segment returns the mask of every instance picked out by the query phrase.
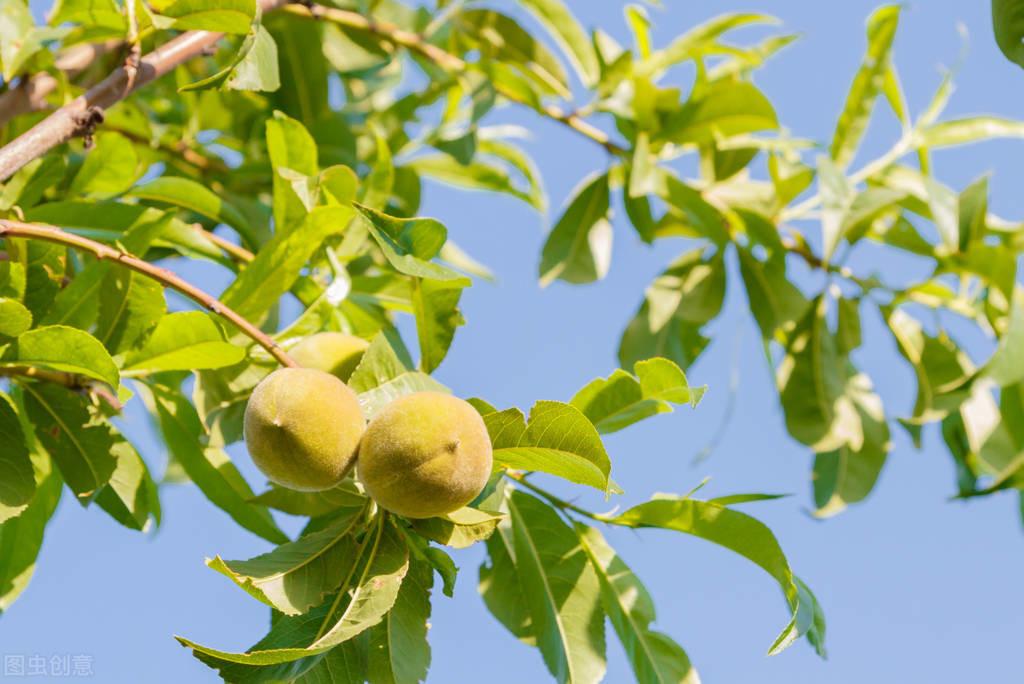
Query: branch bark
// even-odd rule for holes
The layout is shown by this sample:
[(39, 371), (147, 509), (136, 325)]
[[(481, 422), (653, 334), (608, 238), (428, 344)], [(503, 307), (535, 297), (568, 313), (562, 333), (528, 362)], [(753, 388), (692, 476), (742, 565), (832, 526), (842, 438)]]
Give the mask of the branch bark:
[[(52, 75), (44, 72), (32, 76), (0, 95), (0, 125), (4, 125), (13, 118), (26, 113), (43, 110), (49, 107), (46, 98), (57, 89), (60, 81)], [(90, 66), (96, 59), (120, 46), (122, 41), (112, 40), (96, 44), (82, 44), (74, 46), (58, 55), (55, 61), (56, 68), (65, 73), (68, 78), (73, 78)]]
[[(31, 129), (0, 149), (0, 182), (5, 181), (25, 165), (72, 138), (87, 133), (102, 120), (102, 112), (142, 86), (161, 77), (181, 64), (203, 54), (223, 37), (223, 33), (204, 31), (189, 31), (179, 35), (142, 57), (137, 68), (130, 64), (120, 67), (85, 93), (59, 109)], [(263, 12), (271, 11), (287, 4), (288, 0), (259, 0)]]
[(63, 245), (91, 253), (98, 259), (112, 261), (151, 278), (191, 299), (213, 313), (224, 318), (262, 347), (285, 367), (297, 367), (296, 362), (272, 339), (239, 314), (225, 305), (216, 298), (193, 285), (172, 272), (102, 243), (64, 231), (56, 227), (9, 220), (0, 220), (0, 238), (21, 238), (41, 240)]

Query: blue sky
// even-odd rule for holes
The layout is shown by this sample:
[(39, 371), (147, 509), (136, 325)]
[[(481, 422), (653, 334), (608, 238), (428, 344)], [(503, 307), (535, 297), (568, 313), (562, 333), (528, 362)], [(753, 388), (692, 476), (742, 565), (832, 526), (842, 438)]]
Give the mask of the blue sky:
[[(789, 492), (792, 498), (746, 507), (775, 530), (795, 569), (813, 587), (827, 614), (830, 659), (822, 663), (803, 642), (770, 659), (764, 653), (788, 617), (778, 588), (757, 568), (724, 550), (669, 532), (608, 531), (609, 537), (652, 592), (659, 608), (657, 626), (685, 646), (705, 682), (814, 683), (1008, 681), (1019, 676), (1019, 639), (1024, 630), (1024, 596), (1019, 587), (1024, 554), (1015, 497), (1003, 496), (963, 504), (947, 502), (955, 487), (951, 461), (933, 432), (919, 452), (895, 429), (895, 449), (872, 498), (831, 521), (819, 522), (808, 516), (810, 455), (788, 437), (741, 288), (730, 286), (725, 313), (713, 326), (715, 343), (690, 373), (691, 381), (711, 386), (702, 406), (655, 419), (607, 438), (617, 480), (627, 492), (619, 504), (639, 503), (655, 491), (685, 491), (709, 475), (709, 495), (753, 491)], [(128, 531), (97, 510), (83, 510), (66, 498), (47, 533), (35, 579), (26, 593), (0, 621), (0, 653), (92, 655), (98, 682), (204, 682), (216, 678), (171, 639), (175, 633), (223, 648), (244, 648), (266, 631), (268, 611), (203, 565), (204, 556), (248, 557), (266, 550), (266, 543), (242, 531), (191, 487), (172, 487), (164, 492), (165, 525), (151, 538)], [(463, 396), (481, 396), (498, 405), (528, 406), (538, 399), (567, 399), (588, 380), (613, 370), (618, 337), (645, 286), (682, 247), (681, 242), (644, 246), (618, 217), (614, 260), (607, 280), (593, 286), (538, 289), (535, 272), (547, 222), (518, 202), (429, 185), (422, 213), (442, 218), (460, 246), (495, 269), (499, 281), (474, 285), (464, 298), (465, 326), (437, 377)], [(875, 5), (868, 1), (750, 0), (712, 3), (671, 3), (651, 13), (659, 45), (718, 11), (750, 9), (773, 13), (804, 38), (758, 74), (756, 81), (776, 102), (782, 122), (798, 135), (827, 141), (864, 47), (863, 22)], [(912, 109), (920, 112), (938, 83), (940, 65), (953, 65), (961, 49), (958, 21), (969, 31), (971, 45), (948, 116), (985, 112), (1024, 117), (1024, 72), (1003, 61), (990, 38), (988, 2), (930, 0), (909, 5), (897, 40), (896, 57)], [(481, 548), (455, 554), (462, 571), (454, 600), (436, 596), (431, 629), (433, 664), (429, 681), (444, 684), (485, 681), (514, 684), (548, 679), (538, 652), (516, 642), (489, 616), (475, 590)], [(937, 174), (956, 188), (991, 170), (994, 211), (1011, 219), (1024, 216), (1019, 178), (1024, 177), (1024, 143), (1003, 141), (937, 155)], [(535, 136), (528, 146), (544, 173), (554, 213), (577, 180), (606, 161), (601, 151), (558, 127), (509, 109), (499, 120), (528, 126)], [(871, 318), (856, 362), (872, 375), (891, 415), (910, 411), (916, 386), (878, 320)], [(571, 3), (584, 22), (626, 40), (621, 2), (577, 0)], [(694, 467), (693, 456), (711, 439), (727, 407), (730, 377), (737, 363), (740, 385), (733, 419), (712, 458)], [(138, 411), (128, 415), (132, 433), (158, 471), (164, 456)], [(895, 140), (896, 126), (883, 115), (870, 132), (861, 160), (874, 157)], [(621, 648), (610, 638), (608, 683), (633, 680)], [(898, 277), (904, 264), (872, 255), (854, 263)], [(211, 267), (189, 272), (211, 291), (226, 285), (225, 275)], [(234, 449), (235, 460), (258, 488), (260, 480), (242, 450)], [(583, 497), (582, 503), (599, 509), (604, 502)]]

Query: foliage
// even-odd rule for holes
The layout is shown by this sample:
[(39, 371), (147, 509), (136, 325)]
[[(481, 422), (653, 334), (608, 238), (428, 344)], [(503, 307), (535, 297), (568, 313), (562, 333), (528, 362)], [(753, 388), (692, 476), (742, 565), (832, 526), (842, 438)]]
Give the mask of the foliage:
[[(1024, 489), (1022, 449), (1024, 296), (1015, 278), (1023, 228), (989, 213), (986, 178), (955, 191), (931, 175), (931, 151), (1001, 136), (1022, 137), (1024, 124), (987, 117), (940, 120), (953, 85), (947, 75), (928, 109), (911, 119), (891, 55), (901, 8), (883, 6), (868, 19), (868, 46), (829, 145), (791, 137), (752, 75), (794, 37), (769, 31), (760, 42), (736, 43), (734, 29), (772, 25), (773, 18), (757, 14), (724, 14), (655, 48), (644, 7), (625, 9), (634, 45), (622, 46), (600, 28), (589, 32), (559, 0), (522, 0), (543, 34), (499, 10), (458, 2), (416, 9), (394, 0), (293, 5), (249, 0), (133, 3), (58, 1), (47, 25), (38, 25), (23, 0), (0, 4), (1, 140), (8, 144), (126, 60), (122, 46), (71, 68), (63, 58), (83, 44), (126, 41), (147, 51), (185, 30), (224, 32), (224, 49), (176, 64), (168, 75), (103, 109), (103, 122), (21, 165), (0, 192), (4, 257), (0, 268), (0, 431), (9, 447), (0, 458), (0, 610), (6, 610), (29, 582), (46, 525), (66, 485), (80, 505), (98, 507), (131, 529), (149, 530), (160, 523), (160, 489), (187, 478), (240, 526), (276, 545), (256, 558), (207, 563), (273, 611), (270, 632), (242, 654), (178, 640), (228, 681), (413, 682), (424, 679), (431, 659), (426, 630), (437, 572), (450, 597), (458, 571), (447, 550), (486, 544), (478, 591), (495, 617), (517, 638), (536, 647), (554, 680), (596, 682), (605, 674), (606, 617), (641, 682), (697, 682), (697, 674), (681, 646), (655, 628), (655, 602), (598, 527), (656, 528), (693, 535), (732, 550), (762, 568), (783, 590), (789, 619), (769, 650), (775, 654), (803, 635), (824, 656), (824, 616), (811, 590), (796, 576), (770, 529), (734, 507), (761, 495), (709, 500), (664, 494), (616, 515), (588, 512), (539, 486), (546, 476), (618, 495), (602, 436), (700, 400), (705, 388), (689, 386), (685, 372), (712, 342), (706, 335), (730, 285), (744, 289), (776, 377), (787, 430), (814, 453), (815, 514), (828, 517), (867, 497), (883, 469), (897, 423), (919, 441), (926, 426), (938, 424), (951, 452), (962, 498)], [(441, 518), (411, 521), (381, 512), (352, 479), (327, 492), (303, 493), (275, 487), (256, 495), (224, 450), (242, 439), (242, 414), (251, 391), (299, 341), (321, 331), (340, 331), (372, 341), (350, 381), (368, 417), (404, 393), (448, 390), (433, 378), (465, 321), (458, 307), (462, 291), (488, 272), (450, 241), (442, 221), (417, 216), (424, 179), (508, 195), (542, 211), (547, 204), (539, 173), (509, 128), (487, 123), (493, 109), (521, 105), (608, 150), (608, 164), (580, 182), (554, 223), (540, 258), (539, 280), (584, 284), (603, 278), (612, 264), (611, 211), (620, 204), (643, 242), (680, 238), (686, 248), (648, 287), (618, 346), (621, 368), (584, 386), (569, 402), (538, 401), (528, 413), (472, 400), (490, 432), (496, 466), (488, 488), (471, 506)], [(863, 316), (881, 316), (918, 383), (918, 401), (895, 422), (856, 361)], [(142, 401), (172, 456), (162, 482), (117, 427), (126, 401)], [(144, 264), (205, 260), (232, 273), (232, 283), (216, 301)], [(886, 154), (851, 171), (869, 122), (883, 101), (903, 125), (901, 136)], [(924, 280), (853, 272), (848, 260), (859, 249), (881, 249), (928, 265)], [(994, 352), (988, 359), (969, 359), (956, 342), (953, 317), (991, 338)], [(1019, 46), (1014, 3), (994, 1), (1001, 47)], [(171, 311), (161, 285), (184, 291), (211, 311)], [(309, 519), (297, 540), (283, 534), (270, 510)], [(414, 320), (416, 361), (395, 325), (406, 315)], [(282, 327), (280, 302), (287, 296), (302, 304), (298, 318)], [(699, 160), (699, 178), (685, 178), (674, 168), (687, 156)], [(46, 101), (25, 101), (15, 83), (39, 84)], [(60, 226), (35, 233), (23, 222)]]

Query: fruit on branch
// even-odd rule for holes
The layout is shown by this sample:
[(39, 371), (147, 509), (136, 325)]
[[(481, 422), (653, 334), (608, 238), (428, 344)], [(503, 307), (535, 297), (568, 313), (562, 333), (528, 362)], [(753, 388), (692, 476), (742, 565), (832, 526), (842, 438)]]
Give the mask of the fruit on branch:
[(488, 480), (492, 469), (492, 446), (486, 427), (478, 412), (467, 402), (447, 394), (432, 392), (420, 392), (401, 397), (389, 404), (371, 420), (361, 443), (356, 473), (369, 494), (383, 508), (408, 518), (426, 518), (446, 514), (466, 505), (480, 493)]
[(247, 403), (244, 419), (244, 436), (250, 454), (255, 464), (271, 481), (288, 488), (303, 491), (317, 491), (331, 488), (339, 483), (353, 466), (359, 442), (365, 430), (366, 421), (355, 392), (335, 376), (320, 370), (303, 368), (282, 368), (273, 372), (258, 384)]
[(300, 367), (317, 369), (333, 374), (343, 381), (347, 381), (359, 363), (369, 344), (365, 339), (339, 332), (321, 332), (305, 338), (289, 351), (290, 355)]

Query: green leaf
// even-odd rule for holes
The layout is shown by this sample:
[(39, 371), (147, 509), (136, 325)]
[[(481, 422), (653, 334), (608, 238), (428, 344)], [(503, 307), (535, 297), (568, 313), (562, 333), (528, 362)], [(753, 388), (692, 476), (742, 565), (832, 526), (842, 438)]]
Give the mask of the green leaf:
[(1019, 65), (1024, 67), (1024, 27), (1024, 4), (1019, 0), (992, 0), (992, 11), (994, 30), (997, 44), (1007, 59)]
[(415, 277), (436, 280), (465, 282), (468, 287), (470, 281), (456, 271), (429, 261), (437, 255), (447, 238), (447, 230), (440, 222), (429, 218), (419, 218), (403, 219), (392, 217), (360, 204), (354, 204), (377, 244), (390, 264), (401, 273)]
[(568, 56), (584, 85), (589, 88), (594, 86), (598, 78), (598, 62), (594, 49), (585, 32), (567, 6), (560, 0), (524, 0), (523, 4), (546, 29), (558, 45)]
[(588, 485), (607, 492), (616, 489), (610, 478), (611, 463), (596, 428), (579, 409), (568, 404), (550, 401), (539, 401), (532, 408), (528, 422), (524, 421), (522, 414), (517, 408), (483, 416), (493, 443), (493, 456), (495, 463), (509, 468), (544, 472), (580, 484)]
[(456, 15), (455, 20), (467, 37), (471, 36), (475, 45), (484, 57), (510, 65), (516, 65), (534, 82), (550, 94), (568, 97), (570, 93), (566, 74), (562, 65), (543, 43), (537, 41), (512, 18), (496, 11), (483, 9), (464, 9)]
[(431, 658), (430, 646), (427, 639), (430, 614), (430, 596), (434, 581), (432, 567), (423, 561), (412, 560), (394, 604), (381, 623), (371, 629), (368, 664), (368, 681), (381, 684), (415, 684), (426, 680)]
[(658, 138), (678, 144), (711, 144), (721, 139), (759, 131), (778, 129), (778, 119), (772, 104), (762, 92), (749, 82), (728, 80), (710, 83), (708, 87), (695, 92), (693, 97), (676, 113), (669, 116)]
[(105, 383), (116, 389), (119, 384), (119, 372), (111, 356), (98, 340), (84, 331), (65, 326), (54, 325), (32, 329), (20, 335), (0, 360), (0, 366), (33, 366), (82, 375)]
[(258, 12), (257, 3), (253, 0), (218, 0), (214, 3), (207, 0), (154, 0), (148, 4), (163, 17), (154, 17), (154, 21), (160, 29), (172, 28), (179, 31), (200, 30), (233, 34), (247, 34)]
[(531, 623), (531, 630), (548, 669), (556, 681), (577, 683), (600, 682), (606, 671), (604, 623), (599, 579), (577, 535), (565, 524), (554, 510), (537, 499), (515, 490), (509, 490), (503, 504), (509, 514), (515, 554), (514, 561)]
[(328, 527), (280, 546), (269, 552), (245, 561), (225, 561), (219, 556), (206, 561), (209, 567), (225, 575), (252, 596), (287, 615), (298, 615), (321, 603), (327, 595), (335, 592), (356, 561), (354, 534), (363, 520), (364, 507), (346, 510)]
[(117, 460), (115, 469), (108, 482), (95, 498), (96, 503), (116, 520), (130, 529), (142, 531), (146, 529), (151, 515), (159, 523), (161, 512), (157, 488), (146, 465), (132, 444), (121, 435), (114, 431), (111, 452)]
[(241, 361), (245, 355), (244, 350), (228, 342), (220, 325), (206, 313), (195, 311), (170, 313), (161, 318), (155, 329), (141, 349), (130, 352), (125, 359), (125, 371), (142, 375), (171, 370), (194, 370), (220, 368), (233, 365)]
[(915, 135), (915, 143), (919, 146), (932, 149), (976, 143), (1001, 138), (1017, 139), (1024, 138), (1024, 122), (990, 116), (976, 116), (937, 123), (919, 130)]
[(36, 492), (27, 506), (19, 515), (0, 524), (0, 613), (8, 609), (28, 585), (34, 573), (36, 561), (43, 539), (45, 528), (57, 507), (63, 488), (62, 480), (46, 455), (37, 449), (33, 449), (32, 458), (36, 487)]
[(656, 617), (654, 603), (644, 586), (617, 554), (597, 529), (576, 523), (575, 529), (600, 582), (602, 604), (627, 654), (637, 681), (661, 684), (697, 684), (700, 680), (685, 651), (669, 637), (650, 628)]
[(286, 543), (288, 539), (275, 523), (267, 510), (261, 506), (251, 503), (253, 492), (225, 452), (217, 448), (206, 446), (205, 431), (192, 404), (178, 392), (160, 385), (139, 385), (142, 395), (158, 422), (161, 433), (171, 455), (208, 499), (228, 514), (242, 527), (267, 540), (277, 544)]
[(840, 168), (846, 168), (852, 161), (867, 129), (878, 95), (882, 92), (891, 63), (890, 55), (899, 20), (901, 8), (898, 4), (878, 8), (868, 20), (867, 29), (868, 47), (860, 68), (851, 86), (830, 147), (830, 156)]
[(984, 376), (990, 378), (1003, 387), (1016, 384), (1024, 380), (1024, 291), (1016, 286), (1010, 307), (1009, 322), (1006, 330), (1000, 338), (998, 347), (981, 371)]
[(270, 92), (278, 90), (281, 85), (278, 63), (278, 49), (273, 37), (263, 26), (258, 26), (252, 36), (251, 46), (244, 54), (241, 60), (235, 65), (226, 81), (226, 87), (233, 90), (241, 90)]
[(314, 253), (329, 236), (343, 233), (352, 217), (352, 210), (346, 207), (332, 206), (328, 207), (317, 207), (308, 213), (303, 221), (288, 233), (275, 233), (274, 237), (261, 248), (253, 261), (249, 263), (221, 296), (222, 302), (250, 321), (258, 320), (290, 289)]
[(629, 367), (642, 360), (655, 357), (662, 357), (670, 360), (682, 368), (689, 367), (706, 346), (708, 340), (700, 334), (701, 327), (716, 317), (721, 310), (726, 290), (726, 272), (722, 250), (705, 257), (703, 249), (699, 248), (682, 254), (647, 288), (643, 302), (624, 333), (620, 344), (619, 359), (622, 366)]
[(36, 490), (36, 483), (33, 470), (33, 466), (22, 425), (13, 403), (6, 394), (0, 393), (0, 442), (4, 445), (0, 453), (0, 524), (9, 516), (8, 511), (24, 509), (31, 500)]
[(539, 196), (531, 190), (525, 191), (516, 187), (510, 175), (503, 169), (495, 165), (479, 160), (465, 164), (461, 164), (449, 155), (430, 155), (415, 158), (405, 166), (420, 174), (450, 185), (475, 190), (481, 190), (506, 194), (529, 204), (539, 211), (544, 209), (543, 196)]
[(583, 284), (602, 279), (607, 273), (610, 264), (612, 241), (612, 228), (608, 219), (610, 198), (608, 173), (585, 179), (574, 191), (571, 201), (551, 231), (544, 245), (539, 272), (541, 285), (547, 285), (557, 279), (576, 284)]
[(135, 347), (158, 323), (167, 311), (162, 284), (142, 274), (122, 269), (114, 268), (107, 271), (99, 292), (100, 301), (94, 334), (112, 354), (119, 354)]
[(22, 384), (27, 417), (35, 427), (36, 438), (57, 465), (63, 479), (84, 505), (89, 503), (110, 479), (117, 465), (117, 459), (112, 451), (113, 439), (109, 426), (102, 424), (94, 424), (87, 408), (87, 399), (60, 386), (46, 383)]
[(413, 284), (413, 303), (421, 356), (420, 369), (426, 373), (431, 373), (437, 368), (446, 356), (455, 334), (456, 328), (466, 323), (458, 306), (466, 282), (455, 280), (440, 281), (415, 278)]
[(0, 297), (0, 336), (17, 337), (29, 329), (32, 324), (32, 314), (20, 301), (6, 297)]
[(144, 184), (136, 186), (128, 192), (126, 196), (177, 206), (230, 226), (238, 231), (249, 244), (256, 244), (255, 234), (247, 219), (240, 210), (200, 183), (186, 178), (173, 176), (162, 176)]
[(671, 44), (662, 50), (656, 51), (639, 66), (642, 74), (656, 74), (675, 64), (692, 59), (698, 59), (705, 55), (719, 52), (728, 54), (737, 51), (733, 46), (726, 47), (716, 40), (729, 30), (753, 24), (775, 24), (779, 21), (770, 15), (751, 13), (723, 13), (675, 38)]
[(280, 112), (275, 112), (274, 117), (266, 121), (266, 132), (267, 148), (272, 170), (274, 224), (277, 235), (284, 236), (307, 215), (307, 210), (293, 189), (291, 183), (278, 173), (280, 169), (288, 169), (306, 176), (315, 176), (319, 173), (317, 146), (313, 138), (302, 124)]
[(570, 404), (579, 409), (595, 426), (603, 434), (615, 432), (646, 418), (661, 413), (673, 412), (672, 404), (688, 404), (696, 408), (707, 387), (690, 388), (684, 372), (672, 361), (660, 357), (638, 362), (635, 366), (636, 377), (620, 369), (607, 378), (597, 378), (583, 388), (570, 400)]
[(76, 23), (88, 28), (101, 27), (113, 29), (123, 32), (127, 29), (127, 22), (114, 0), (57, 0), (47, 22), (54, 27), (66, 23)]
[(143, 171), (135, 146), (129, 139), (118, 133), (110, 131), (104, 131), (96, 135), (94, 145), (72, 182), (70, 189), (72, 196), (90, 196), (98, 198), (109, 198), (120, 194), (132, 187)]
[(654, 527), (672, 530), (696, 536), (729, 549), (743, 556), (760, 567), (779, 583), (793, 616), (771, 647), (769, 655), (778, 654), (801, 636), (806, 635), (820, 655), (824, 656), (823, 634), (815, 618), (820, 611), (809, 592), (802, 592), (785, 556), (770, 529), (758, 520), (744, 514), (716, 504), (691, 499), (665, 498), (650, 501), (632, 508), (619, 515), (608, 518), (607, 522), (637, 528)]
[(371, 389), (359, 394), (359, 401), (365, 415), (368, 419), (372, 419), (375, 414), (398, 397), (417, 392), (430, 391), (435, 392), (450, 393), (449, 389), (428, 375), (418, 371), (407, 371)]
[(351, 480), (347, 479), (332, 489), (315, 492), (301, 492), (273, 484), (270, 489), (251, 499), (252, 503), (271, 508), (296, 516), (317, 517), (325, 515), (343, 508), (363, 507), (367, 500), (355, 487)]
[(763, 338), (769, 340), (776, 339), (779, 333), (790, 330), (806, 311), (808, 300), (790, 280), (787, 276), (785, 254), (776, 252), (764, 262), (760, 261), (748, 249), (738, 248), (741, 273), (746, 289), (750, 309), (761, 330)]
[(193, 649), (197, 657), (208, 664), (219, 667), (233, 663), (262, 666), (286, 663), (321, 654), (357, 636), (380, 622), (395, 603), (403, 579), (409, 567), (409, 550), (393, 525), (380, 523), (368, 533), (367, 559), (354, 581), (346, 607), (335, 614), (329, 613), (322, 621), (318, 635), (307, 647), (261, 648), (260, 643), (247, 653), (232, 653), (208, 648), (181, 637), (176, 637), (182, 645)]
[[(509, 630), (511, 634), (524, 643), (535, 647), (537, 642), (533, 635), (531, 618), (527, 606), (515, 561), (514, 539), (511, 521), (506, 518), (499, 525), (496, 532), (487, 540), (488, 560), (479, 567), (479, 592), (489, 610), (496, 619)], [(500, 481), (496, 492), (485, 501), (486, 505), (500, 506), (505, 497), (504, 481)]]
[(488, 539), (494, 532), (499, 523), (505, 518), (504, 514), (465, 507), (452, 512), (445, 516), (411, 521), (412, 527), (419, 535), (456, 549), (466, 548), (480, 541)]

